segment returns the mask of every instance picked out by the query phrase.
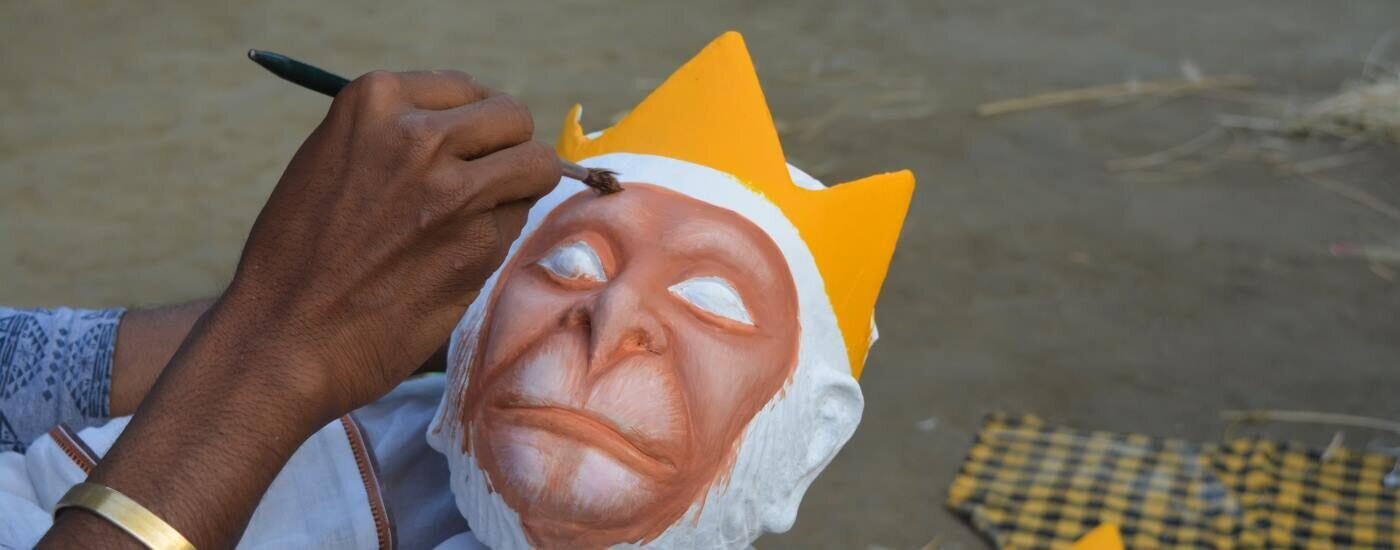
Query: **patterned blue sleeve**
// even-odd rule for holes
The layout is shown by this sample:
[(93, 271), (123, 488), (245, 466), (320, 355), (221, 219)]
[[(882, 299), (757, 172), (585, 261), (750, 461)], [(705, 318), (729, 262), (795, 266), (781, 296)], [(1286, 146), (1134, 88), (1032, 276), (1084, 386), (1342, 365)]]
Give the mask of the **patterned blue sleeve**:
[(94, 424), (108, 416), (110, 384), (117, 328), (125, 309), (85, 310), (64, 308), (46, 309), (15, 309), (0, 307), (0, 451), (23, 451), (27, 444), (59, 423), (66, 423), (75, 429)]

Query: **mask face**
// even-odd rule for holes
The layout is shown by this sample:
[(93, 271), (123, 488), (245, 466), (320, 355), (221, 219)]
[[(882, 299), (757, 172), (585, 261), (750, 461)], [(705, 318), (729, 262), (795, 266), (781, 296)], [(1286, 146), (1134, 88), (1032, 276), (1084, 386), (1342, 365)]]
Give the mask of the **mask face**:
[(884, 173), (828, 188), (787, 163), (743, 40), (727, 32), (689, 61), (613, 127), (585, 135), (576, 106), (565, 121), (556, 150), (565, 160), (620, 173), (624, 191), (602, 197), (568, 178), (535, 205), (503, 265), (486, 283), (458, 326), (449, 349), (449, 383), (427, 440), (448, 459), (456, 504), (481, 542), (492, 548), (592, 548), (637, 545), (653, 548), (746, 548), (764, 533), (785, 531), (792, 525), (805, 490), (853, 434), (865, 404), (857, 380), (874, 335), (872, 313), (914, 186), (909, 172)]
[(726, 480), (748, 423), (787, 383), (797, 361), (800, 332), (797, 292), (785, 258), (766, 233), (741, 215), (658, 186), (624, 182), (625, 192), (606, 197), (582, 192), (564, 201), (524, 240), (503, 269), (480, 326), (458, 421), (465, 430), (465, 445), (502, 499), (516, 512), (530, 543), (540, 546), (598, 546), (655, 538), (689, 511), (715, 483)]

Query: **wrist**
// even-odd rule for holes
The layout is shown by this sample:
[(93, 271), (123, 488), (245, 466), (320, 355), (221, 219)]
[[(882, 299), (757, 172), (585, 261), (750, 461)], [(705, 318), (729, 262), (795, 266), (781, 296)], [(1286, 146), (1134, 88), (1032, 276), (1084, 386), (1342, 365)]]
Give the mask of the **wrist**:
[(202, 365), (218, 362), (225, 366), (225, 371), (210, 377), (211, 398), (232, 409), (259, 411), (252, 416), (268, 415), (275, 416), (264, 420), (280, 422), (294, 430), (295, 435), (307, 436), (348, 411), (337, 397), (335, 382), (324, 376), (325, 369), (319, 367), (320, 357), (283, 346), (271, 345), (264, 347), (254, 344), (226, 349), (211, 348), (198, 352), (201, 357), (216, 356), (212, 359), (195, 359), (191, 364)]
[(94, 550), (145, 550), (145, 546), (115, 525), (91, 512), (81, 509), (70, 509), (56, 516), (54, 524), (35, 548), (41, 550), (79, 548)]
[(193, 371), (183, 384), (185, 392), (210, 393), (209, 398), (228, 406), (245, 408), (256, 405), (261, 411), (276, 412), (280, 420), (304, 431), (308, 435), (348, 411), (337, 397), (336, 381), (326, 376), (326, 355), (301, 341), (306, 335), (242, 313), (241, 309), (227, 307), (225, 300), (219, 300), (191, 331), (183, 347), (170, 363), (170, 375), (177, 378), (182, 370)]
[[(289, 353), (255, 346), (230, 345), (227, 339), (205, 335), (197, 328), (158, 380), (150, 395), (137, 411), (137, 418), (146, 417), (165, 426), (163, 430), (173, 433), (212, 427), (223, 433), (267, 441), (301, 441), (340, 415), (326, 396), (325, 382), (306, 373), (313, 370)], [(293, 451), (299, 443), (294, 443), (278, 450)]]
[(202, 319), (173, 359), (116, 443), (88, 479), (115, 489), (149, 509), (199, 546), (220, 546), (233, 539), (273, 477), (303, 442), (337, 415), (322, 397), (327, 393), (319, 382), (298, 372), (299, 357), (261, 345), (254, 332), (239, 330), (214, 312)]

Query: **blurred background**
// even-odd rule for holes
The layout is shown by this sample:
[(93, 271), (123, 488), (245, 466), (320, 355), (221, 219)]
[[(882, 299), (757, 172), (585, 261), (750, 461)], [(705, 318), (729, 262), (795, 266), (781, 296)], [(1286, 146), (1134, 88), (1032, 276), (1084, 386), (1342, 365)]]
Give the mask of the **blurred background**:
[[(1057, 2), (988, 2), (972, 0), (759, 2), (727, 0), (686, 3), (575, 0), (554, 2), (296, 2), (195, 3), (7, 2), (0, 9), (0, 304), (139, 307), (215, 295), (229, 279), (248, 229), (292, 153), (325, 112), (327, 99), (273, 78), (243, 57), (251, 47), (280, 51), (349, 76), (375, 69), (461, 68), (524, 99), (537, 117), (538, 138), (552, 142), (567, 107), (582, 102), (586, 131), (606, 127), (707, 42), (729, 28), (745, 34), (791, 161), (830, 184), (900, 167), (912, 169), (920, 182), (878, 310), (881, 333), (862, 380), (867, 406), (858, 434), (812, 487), (791, 533), (759, 539), (759, 548), (982, 548), (986, 543), (944, 506), (945, 492), (986, 412), (1028, 412), (1059, 425), (1218, 441), (1226, 409), (1283, 408), (1400, 418), (1400, 171), (1395, 143), (1346, 123), (1317, 132), (1298, 117), (1319, 101), (1350, 90), (1400, 61), (1400, 45), (1386, 46), (1387, 33), (1400, 28), (1400, 2), (1062, 0)], [(1118, 83), (1119, 97), (980, 117), (976, 107), (991, 101)], [(1324, 446), (1332, 431), (1284, 425), (1265, 434)], [(1161, 80), (1195, 82), (1195, 89), (1147, 96), (1141, 86)], [(1221, 75), (1243, 75), (1248, 84), (1210, 85)]]

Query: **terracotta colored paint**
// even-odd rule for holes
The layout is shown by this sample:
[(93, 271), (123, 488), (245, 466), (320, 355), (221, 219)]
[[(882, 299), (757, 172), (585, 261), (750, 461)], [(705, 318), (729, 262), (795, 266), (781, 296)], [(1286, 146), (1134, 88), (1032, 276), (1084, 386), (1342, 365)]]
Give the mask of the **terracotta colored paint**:
[(582, 548), (652, 540), (681, 518), (716, 482), (725, 479), (746, 426), (786, 383), (796, 364), (800, 327), (794, 279), (781, 252), (764, 231), (739, 214), (654, 185), (624, 182), (625, 192), (603, 197), (583, 192), (561, 203), (527, 239), (505, 267), (485, 315), (460, 412), (464, 451), (475, 456), (494, 488), (518, 515), (527, 537), (534, 546)]

